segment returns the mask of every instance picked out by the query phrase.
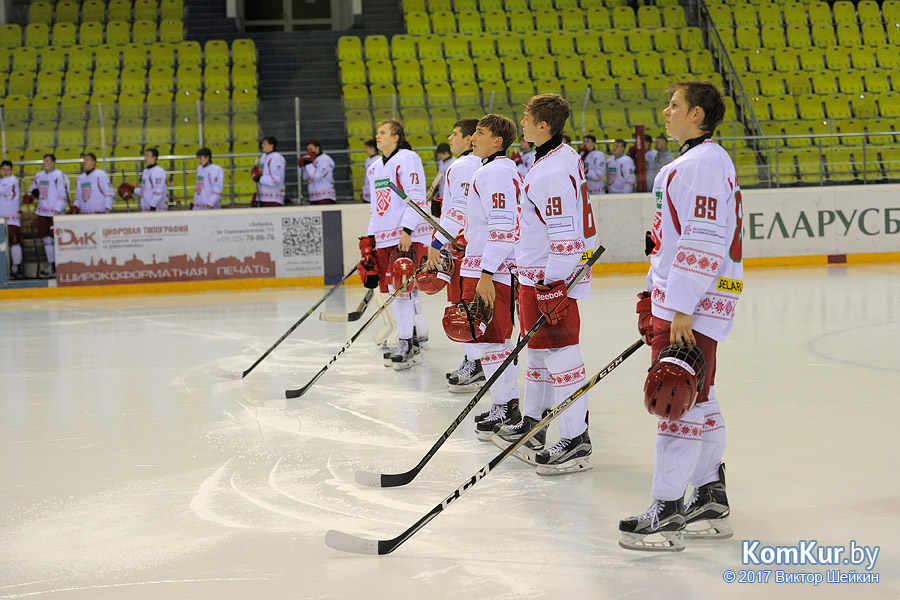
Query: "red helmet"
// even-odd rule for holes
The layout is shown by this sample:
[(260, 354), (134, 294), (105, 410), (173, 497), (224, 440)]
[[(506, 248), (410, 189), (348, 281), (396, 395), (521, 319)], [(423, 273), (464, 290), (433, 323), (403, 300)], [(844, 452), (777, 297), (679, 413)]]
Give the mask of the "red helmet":
[(397, 246), (392, 252), (390, 260), (391, 264), (391, 274), (393, 287), (396, 290), (406, 287), (405, 292), (412, 292), (415, 288), (415, 281), (406, 286), (407, 282), (411, 279), (416, 271), (416, 265), (417, 261), (415, 253), (412, 249), (405, 251), (401, 251)]
[(437, 270), (423, 269), (416, 277), (416, 285), (418, 289), (429, 295), (435, 294), (442, 290), (450, 281), (454, 270), (453, 258), (448, 250), (442, 249), (440, 252), (440, 261)]
[(474, 300), (469, 302), (462, 300), (452, 306), (446, 308), (442, 323), (444, 329), (448, 337), (453, 341), (465, 343), (473, 342), (485, 332), (493, 317), (493, 307), (490, 307), (477, 295)]
[(697, 346), (680, 346), (672, 344), (666, 347), (661, 351), (650, 367), (644, 388), (645, 394), (645, 406), (649, 413), (666, 420), (678, 420), (694, 406), (699, 392), (704, 383), (706, 367), (704, 356)]

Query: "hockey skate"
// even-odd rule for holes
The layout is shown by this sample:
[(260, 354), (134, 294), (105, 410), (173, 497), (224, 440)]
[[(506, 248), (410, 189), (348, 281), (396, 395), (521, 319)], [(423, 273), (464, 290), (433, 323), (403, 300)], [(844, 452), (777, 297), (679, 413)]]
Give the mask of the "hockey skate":
[(391, 358), (394, 371), (399, 371), (408, 369), (418, 362), (419, 348), (414, 338), (409, 339), (401, 339), (398, 343)]
[(11, 277), (15, 280), (19, 280), (24, 278), (24, 274), (21, 265), (16, 265), (11, 267), (10, 272)]
[(620, 521), (619, 528), (621, 535), (619, 545), (624, 549), (643, 551), (682, 551), (685, 547), (682, 534), (685, 526), (685, 520), (683, 512), (683, 498), (673, 501), (654, 500), (644, 513)]
[(39, 275), (40, 278), (52, 278), (56, 276), (56, 270), (55, 263), (50, 262), (46, 268), (40, 270)]
[[(465, 355), (459, 367), (454, 371), (445, 373), (445, 378), (448, 380), (454, 377), (458, 377), (460, 373), (465, 367), (468, 362), (468, 357)], [(488, 413), (484, 413), (485, 415)]]
[[(505, 449), (519, 441), (528, 432), (534, 427), (538, 421), (525, 415), (519, 423), (496, 426), (491, 440), (498, 448)], [(536, 466), (536, 453), (544, 449), (546, 438), (547, 429), (545, 425), (528, 440), (513, 452), (513, 456), (531, 465)]]
[(467, 362), (457, 376), (456, 374), (448, 380), (448, 390), (452, 393), (468, 393), (477, 392), (485, 383), (485, 375), (480, 360), (472, 362)]
[(589, 459), (592, 449), (590, 440), (587, 430), (580, 435), (572, 439), (564, 438), (552, 446), (537, 453), (536, 458), (536, 474), (541, 475), (557, 475), (590, 470), (594, 467)]
[(503, 404), (494, 404), (491, 408), (486, 418), (481, 421), (476, 423), (476, 429), (478, 440), (485, 442), (490, 442), (493, 435), (494, 427), (506, 424), (518, 424), (521, 420), (521, 414), (519, 408), (519, 398), (514, 398)]
[(684, 507), (684, 512), (686, 524), (684, 532), (685, 538), (694, 539), (726, 539), (732, 537), (733, 530), (727, 518), (730, 513), (725, 487), (725, 466), (723, 462), (719, 467), (719, 480), (695, 488)]

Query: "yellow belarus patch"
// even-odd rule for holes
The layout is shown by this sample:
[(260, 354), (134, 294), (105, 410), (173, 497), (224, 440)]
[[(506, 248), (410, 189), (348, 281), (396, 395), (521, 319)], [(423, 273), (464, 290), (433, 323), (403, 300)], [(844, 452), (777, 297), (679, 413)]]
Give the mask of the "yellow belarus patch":
[(717, 281), (716, 290), (734, 293), (740, 295), (743, 287), (743, 282), (740, 280), (734, 280), (723, 277), (719, 277)]
[(582, 263), (586, 262), (591, 258), (593, 254), (593, 250), (588, 250), (584, 252), (583, 251), (581, 258), (579, 262)]

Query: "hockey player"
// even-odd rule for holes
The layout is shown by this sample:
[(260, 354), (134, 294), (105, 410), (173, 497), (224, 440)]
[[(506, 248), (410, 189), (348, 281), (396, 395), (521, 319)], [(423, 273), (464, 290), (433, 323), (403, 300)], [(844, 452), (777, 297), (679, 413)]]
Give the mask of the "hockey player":
[[(651, 342), (654, 359), (670, 344), (699, 348), (705, 360), (704, 372), (692, 376), (703, 380), (702, 387), (689, 390), (691, 399), (696, 393), (696, 404), (681, 407), (689, 410), (677, 420), (660, 419), (657, 426), (656, 454), (651, 492), (653, 500), (645, 513), (620, 521), (621, 545), (632, 550), (683, 550), (683, 536), (731, 537), (722, 458), (725, 446), (724, 423), (714, 391), (717, 344), (725, 340), (732, 326), (735, 306), (742, 290), (742, 201), (732, 160), (711, 136), (724, 117), (725, 105), (720, 91), (707, 81), (683, 81), (670, 85), (671, 99), (664, 113), (667, 133), (679, 141), (681, 156), (661, 169), (653, 184), (656, 206), (652, 235), (655, 245), (650, 257), (651, 265), (647, 278), (647, 290), (638, 295), (639, 331)], [(689, 377), (691, 370), (687, 361), (675, 361), (669, 365)], [(687, 484), (693, 485), (693, 493), (683, 505)], [(678, 377), (676, 388), (684, 385), (685, 377)], [(651, 397), (650, 375), (645, 396)]]
[[(444, 198), (441, 207), (440, 225), (450, 234), (461, 234), (466, 226), (467, 199), (466, 195), (473, 175), (482, 165), (481, 159), (472, 153), (472, 137), (478, 123), (478, 119), (463, 119), (456, 122), (448, 140), (450, 151), (459, 157), (447, 167), (444, 179)], [(448, 373), (448, 391), (455, 393), (464, 393), (475, 391), (483, 385), (485, 378), (479, 352), (472, 344), (463, 343), (464, 355), (462, 363), (456, 371)], [(436, 230), (428, 252), (428, 268), (436, 268), (441, 248), (450, 248), (450, 240)], [(460, 301), (462, 290), (460, 276), (461, 260), (455, 260), (454, 274), (447, 287), (447, 300), (452, 305)]]
[[(425, 247), (431, 239), (431, 229), (417, 212), (406, 204), (388, 185), (391, 181), (426, 211), (424, 169), (420, 158), (416, 153), (401, 147), (405, 141), (405, 132), (401, 122), (388, 120), (378, 124), (376, 142), (382, 154), (381, 160), (373, 163), (368, 169), (371, 191), (370, 218), (367, 237), (360, 238), (360, 249), (365, 261), (370, 253), (375, 256), (382, 294), (395, 291), (395, 283), (399, 283), (412, 274), (416, 267), (426, 256)], [(415, 334), (416, 311), (411, 293), (407, 287), (390, 305), (397, 323), (399, 342), (389, 357), (395, 371), (411, 368), (419, 349)]]
[[(527, 372), (522, 422), (498, 427), (492, 439), (499, 447), (505, 447), (517, 441), (541, 419), (544, 411), (568, 397), (587, 381), (579, 344), (580, 320), (577, 300), (590, 298), (590, 271), (567, 293), (566, 287), (593, 251), (596, 230), (581, 161), (576, 151), (562, 141), (562, 132), (571, 111), (566, 100), (555, 94), (538, 94), (528, 101), (522, 121), (523, 136), (536, 145), (536, 162), (524, 179), (524, 194), (519, 222), (520, 235), (515, 248), (515, 260), (519, 281), (520, 329), (527, 332), (543, 314), (548, 319), (528, 343), (526, 362)], [(587, 397), (585, 393), (559, 417), (560, 441), (545, 450), (546, 430), (542, 430), (517, 450), (516, 456), (537, 466), (537, 474), (550, 475), (591, 469), (591, 444), (587, 428)]]
[(362, 201), (369, 204), (371, 200), (371, 192), (368, 179), (368, 170), (372, 163), (380, 159), (376, 143), (374, 139), (370, 139), (365, 142), (364, 146), (364, 150), (367, 157), (364, 166), (365, 171), (362, 190)]
[(9, 244), (11, 261), (10, 275), (15, 279), (20, 279), (24, 276), (21, 264), (23, 256), (20, 238), (20, 187), (18, 179), (12, 174), (13, 166), (12, 162), (5, 160), (0, 163), (0, 218), (5, 219)]
[(451, 147), (447, 142), (441, 142), (436, 149), (436, 154), (438, 161), (437, 188), (432, 206), (432, 214), (439, 217), (442, 216), (440, 212), (435, 213), (435, 204), (442, 204), (445, 191), (446, 174), (451, 164), (455, 161)]
[(268, 207), (283, 206), (285, 198), (285, 166), (286, 162), (283, 156), (276, 151), (277, 139), (273, 136), (266, 136), (260, 143), (262, 154), (251, 171), (251, 177), (257, 184), (256, 202), (258, 206)]
[[(475, 171), (468, 186), (465, 237), (467, 242), (461, 268), (463, 300), (470, 302), (477, 294), (493, 311), (493, 318), (482, 335), (472, 344), (479, 353), (485, 376), (492, 377), (511, 352), (510, 338), (513, 327), (513, 303), (511, 267), (515, 264), (514, 247), (520, 195), (523, 188), (522, 180), (514, 162), (506, 157), (506, 151), (516, 138), (517, 128), (514, 122), (500, 115), (490, 114), (481, 119), (472, 138), (473, 155), (479, 158), (483, 166)], [(518, 375), (515, 365), (509, 365), (491, 387), (493, 403), (489, 413), (475, 423), (479, 441), (490, 441), (495, 426), (520, 423)]]
[(630, 193), (634, 191), (635, 180), (635, 168), (633, 159), (625, 153), (626, 149), (626, 144), (624, 140), (620, 139), (614, 141), (612, 159), (607, 161), (607, 189), (609, 193)]
[(308, 182), (308, 192), (311, 205), (334, 204), (336, 197), (334, 182), (334, 159), (322, 152), (320, 140), (314, 139), (307, 143), (307, 153), (298, 159), (298, 169), (301, 180)]
[(511, 158), (516, 164), (520, 175), (524, 178), (535, 162), (535, 152), (533, 144), (522, 138), (520, 145), (520, 152), (514, 152), (511, 154)]
[(211, 151), (204, 147), (195, 152), (199, 164), (196, 169), (196, 180), (194, 198), (192, 204), (192, 210), (220, 209), (224, 183), (224, 170), (218, 165), (213, 163)]
[(79, 175), (76, 181), (76, 191), (71, 210), (72, 214), (86, 214), (107, 213), (112, 211), (114, 196), (114, 192), (108, 176), (105, 171), (96, 168), (97, 162), (96, 155), (92, 153), (86, 153), (82, 155), (83, 167), (83, 173)]
[(157, 148), (147, 148), (144, 153), (145, 168), (141, 177), (141, 184), (139, 188), (128, 182), (121, 183), (117, 188), (119, 195), (127, 201), (132, 195), (136, 195), (140, 200), (141, 211), (168, 211), (167, 200), (167, 176), (165, 171), (156, 163), (159, 155)]
[(48, 153), (43, 156), (43, 170), (36, 174), (27, 194), (23, 198), (24, 204), (32, 204), (36, 198), (38, 202), (35, 212), (38, 218), (38, 232), (43, 241), (48, 263), (47, 268), (40, 271), (39, 276), (43, 278), (55, 277), (55, 251), (53, 237), (53, 216), (64, 213), (68, 204), (69, 188), (69, 182), (68, 177), (55, 167), (56, 159), (54, 154)]
[(584, 166), (587, 183), (589, 192), (593, 194), (605, 194), (606, 155), (596, 147), (596, 140), (595, 136), (589, 134), (584, 136), (583, 145), (580, 153)]

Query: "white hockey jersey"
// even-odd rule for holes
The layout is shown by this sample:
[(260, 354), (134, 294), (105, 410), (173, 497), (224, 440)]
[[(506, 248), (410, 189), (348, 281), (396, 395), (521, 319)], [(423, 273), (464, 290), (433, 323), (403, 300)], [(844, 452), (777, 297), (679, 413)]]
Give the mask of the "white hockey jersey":
[(428, 245), (431, 239), (432, 229), (419, 214), (387, 186), (391, 181), (398, 187), (424, 211), (428, 212), (426, 205), (425, 175), (421, 159), (415, 152), (399, 148), (389, 158), (376, 161), (370, 166), (368, 172), (371, 189), (370, 220), (367, 234), (375, 236), (377, 249), (398, 245), (404, 227), (410, 229), (412, 241)]
[(69, 178), (58, 169), (48, 172), (42, 170), (35, 175), (28, 192), (38, 197), (38, 203), (34, 214), (49, 217), (64, 213), (68, 202), (69, 190)]
[(303, 180), (308, 182), (309, 201), (336, 200), (336, 196), (333, 173), (335, 164), (332, 158), (323, 153), (318, 155), (312, 163), (306, 165), (300, 169)]
[(595, 194), (601, 194), (605, 193), (605, 180), (607, 164), (607, 159), (604, 153), (595, 149), (588, 153), (583, 159), (587, 183), (589, 192)]
[(438, 160), (438, 173), (442, 175), (439, 179), (438, 187), (436, 197), (443, 198), (446, 192), (446, 175), (450, 167), (456, 160), (451, 154), (451, 157), (445, 160)]
[(0, 180), (0, 218), (4, 218), (8, 225), (16, 226), (20, 226), (20, 187), (18, 177), (11, 175)]
[(91, 172), (81, 172), (76, 181), (76, 188), (75, 197), (72, 203), (83, 214), (103, 213), (112, 210), (114, 197), (114, 192), (108, 176), (103, 170), (94, 168)]
[(736, 304), (742, 291), (742, 201), (733, 163), (725, 150), (715, 142), (707, 139), (662, 168), (655, 179), (653, 189), (657, 207), (652, 231), (655, 247), (650, 257), (651, 266), (647, 278), (647, 288), (652, 294), (652, 315), (671, 321), (676, 311), (693, 316), (691, 328), (717, 341), (725, 341), (731, 328)]
[(479, 278), (484, 270), (493, 273), (493, 280), (507, 285), (511, 283), (510, 267), (515, 264), (515, 241), (520, 195), (524, 186), (516, 164), (505, 156), (499, 155), (492, 158), (474, 173), (468, 189), (468, 206), (465, 229), (467, 244), (459, 273), (464, 277)]
[(520, 174), (524, 179), (525, 176), (530, 170), (534, 164), (535, 160), (535, 152), (533, 149), (521, 153), (521, 164), (517, 165), (517, 168)]
[(609, 193), (632, 193), (635, 183), (635, 168), (633, 160), (626, 154), (618, 158), (613, 157), (607, 161), (607, 189)]
[(371, 201), (371, 191), (369, 179), (369, 167), (376, 161), (381, 160), (381, 155), (375, 155), (367, 158), (364, 167), (365, 167), (364, 178), (362, 190), (362, 198), (363, 202), (370, 203)]
[[(577, 152), (569, 146), (560, 143), (539, 158), (524, 179), (525, 193), (521, 201), (520, 232), (515, 248), (515, 261), (520, 284), (531, 286), (542, 280), (548, 283), (564, 280), (568, 283), (590, 256), (595, 246), (596, 229), (581, 160)], [(590, 298), (591, 271), (589, 270), (567, 295), (576, 299)]]
[[(473, 174), (482, 167), (482, 160), (470, 152), (466, 152), (452, 163), (446, 172), (444, 180), (444, 196), (441, 209), (440, 224), (446, 231), (454, 236), (466, 228), (467, 200), (466, 196)], [(447, 244), (454, 240), (447, 240), (444, 235), (436, 231), (435, 238), (443, 244)]]
[(275, 202), (279, 204), (284, 204), (285, 192), (285, 159), (280, 153), (274, 151), (262, 154), (256, 164), (263, 173), (260, 179), (257, 183), (257, 198), (259, 202)]
[(160, 211), (168, 210), (167, 203), (167, 175), (163, 168), (157, 164), (151, 167), (145, 168), (142, 173), (140, 186), (135, 190), (135, 194), (140, 198), (140, 207), (142, 211), (149, 211), (153, 209)]
[(224, 182), (224, 173), (222, 167), (209, 161), (205, 166), (199, 165), (196, 170), (196, 179), (193, 203), (193, 210), (217, 209), (221, 208), (221, 200), (223, 192)]

